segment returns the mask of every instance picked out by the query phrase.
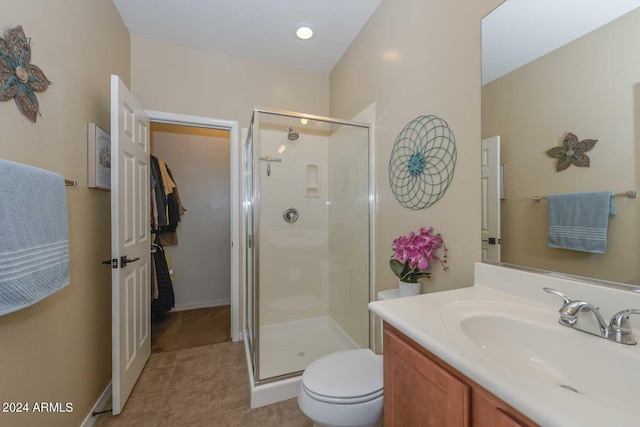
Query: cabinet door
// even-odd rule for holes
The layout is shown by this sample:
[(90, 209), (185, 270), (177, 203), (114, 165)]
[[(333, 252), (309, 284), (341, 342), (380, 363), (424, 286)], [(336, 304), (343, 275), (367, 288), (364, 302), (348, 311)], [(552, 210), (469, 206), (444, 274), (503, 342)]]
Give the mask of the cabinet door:
[(472, 425), (475, 427), (539, 427), (539, 426), (499, 399), (487, 391), (478, 386), (472, 385)]
[(497, 409), (496, 418), (496, 427), (527, 427), (521, 423), (511, 416), (500, 409)]
[(391, 332), (384, 330), (384, 384), (385, 388), (384, 407), (384, 427), (470, 427), (470, 387), (442, 368)]

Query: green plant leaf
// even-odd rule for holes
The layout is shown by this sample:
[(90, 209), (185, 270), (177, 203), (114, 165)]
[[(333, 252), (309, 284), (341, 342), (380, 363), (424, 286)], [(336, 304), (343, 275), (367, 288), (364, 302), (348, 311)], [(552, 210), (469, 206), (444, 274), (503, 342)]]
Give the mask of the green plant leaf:
[(403, 276), (405, 276), (415, 271), (414, 269), (410, 268), (408, 263), (406, 263), (404, 264), (404, 268), (402, 271)]
[(394, 258), (392, 258), (389, 262), (391, 270), (398, 278), (402, 278), (404, 269), (406, 268), (405, 264), (401, 262)]
[(420, 271), (416, 268), (410, 268), (406, 263), (403, 273), (402, 277), (400, 277), (400, 280), (404, 282), (413, 283), (417, 283), (417, 279), (419, 278), (415, 275)]

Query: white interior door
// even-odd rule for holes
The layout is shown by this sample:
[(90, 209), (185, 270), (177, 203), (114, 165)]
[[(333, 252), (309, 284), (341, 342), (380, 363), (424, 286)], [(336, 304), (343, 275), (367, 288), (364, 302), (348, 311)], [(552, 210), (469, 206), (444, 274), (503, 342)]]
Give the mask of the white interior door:
[(500, 262), (501, 258), (500, 207), (500, 136), (495, 136), (482, 141), (482, 153), (481, 157), (482, 165), (482, 176), (481, 180), (482, 196), (482, 212), (481, 216), (482, 230), (482, 260)]
[(150, 354), (151, 345), (150, 308), (150, 185), (149, 118), (117, 75), (111, 75), (111, 197), (112, 261), (112, 362), (113, 414), (120, 414)]

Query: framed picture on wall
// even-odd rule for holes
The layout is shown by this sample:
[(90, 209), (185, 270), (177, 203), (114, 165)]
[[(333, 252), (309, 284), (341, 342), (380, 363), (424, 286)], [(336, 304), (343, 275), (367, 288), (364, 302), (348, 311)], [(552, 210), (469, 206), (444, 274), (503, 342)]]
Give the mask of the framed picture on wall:
[(110, 135), (94, 123), (88, 123), (88, 187), (108, 191), (111, 189), (111, 146)]

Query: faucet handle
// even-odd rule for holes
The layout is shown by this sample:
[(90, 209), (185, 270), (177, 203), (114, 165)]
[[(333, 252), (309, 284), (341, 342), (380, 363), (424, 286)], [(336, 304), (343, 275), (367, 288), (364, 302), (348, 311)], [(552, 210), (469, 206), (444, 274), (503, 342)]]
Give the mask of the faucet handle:
[(633, 335), (631, 324), (628, 319), (629, 315), (634, 314), (640, 314), (640, 309), (626, 309), (615, 314), (610, 321), (608, 333), (612, 339), (619, 343), (633, 345), (637, 343)]
[(568, 297), (568, 296), (557, 290), (552, 288), (544, 287), (543, 289), (545, 292), (553, 294), (563, 298), (565, 305), (573, 301)]
[(627, 309), (619, 312), (615, 314), (612, 318), (610, 322), (610, 328), (614, 329), (614, 328), (631, 331), (631, 326), (628, 320), (628, 316), (632, 314), (640, 314), (640, 309)]

